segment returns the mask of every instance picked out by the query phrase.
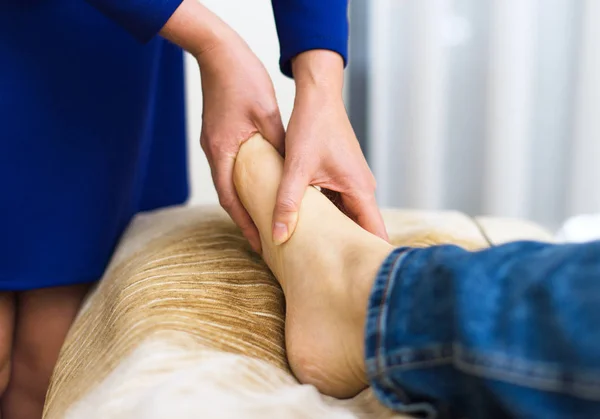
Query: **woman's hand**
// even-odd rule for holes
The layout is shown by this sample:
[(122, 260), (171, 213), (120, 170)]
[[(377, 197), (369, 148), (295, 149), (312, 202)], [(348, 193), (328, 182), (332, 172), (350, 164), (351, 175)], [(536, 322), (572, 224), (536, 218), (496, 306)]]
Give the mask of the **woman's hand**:
[(293, 70), (296, 83), (296, 99), (285, 140), (285, 158), (283, 179), (279, 189), (274, 215), (273, 232), (274, 242), (279, 244), (287, 241), (295, 229), (302, 198), (308, 185), (315, 185), (340, 194), (341, 209), (365, 229), (387, 240), (387, 233), (375, 199), (375, 180), (367, 164), (347, 115), (342, 96), (343, 72), (343, 60), (337, 53), (321, 50), (313, 50), (299, 55), (293, 62)]
[(221, 206), (227, 211), (256, 251), (260, 252), (260, 238), (255, 225), (238, 198), (233, 182), (233, 167), (240, 145), (258, 131), (283, 154), (285, 134), (271, 79), (260, 61), (238, 34), (196, 0), (184, 0), (160, 33), (193, 54), (198, 61), (202, 80), (203, 102), (202, 129), (200, 143), (207, 157)]
[(200, 143), (208, 159), (221, 206), (225, 209), (240, 228), (255, 250), (260, 252), (260, 238), (255, 225), (238, 198), (233, 182), (233, 171), (235, 160), (241, 144), (255, 133), (259, 132), (283, 154), (285, 134), (271, 79), (260, 61), (240, 39), (227, 42), (203, 53), (198, 59), (202, 77), (203, 99), (203, 119)]
[(384, 238), (388, 238), (374, 196), (375, 182), (364, 158), (346, 113), (342, 99), (343, 63), (339, 54), (330, 51), (316, 50), (303, 53), (294, 59), (293, 70), (296, 83), (296, 99), (286, 138), (271, 80), (262, 64), (245, 43), (233, 30), (196, 0), (184, 0), (161, 31), (161, 35), (184, 48), (197, 58), (202, 78), (203, 96), (203, 117), (201, 144), (207, 156), (220, 203), (238, 225), (255, 250), (260, 251), (260, 238), (257, 230), (238, 197), (233, 184), (233, 167), (240, 145), (258, 131), (283, 154), (285, 148), (284, 176), (279, 190), (274, 216), (273, 235), (276, 243), (282, 243), (289, 239), (295, 228), (301, 201), (307, 186), (313, 184), (340, 193), (342, 209), (365, 229)]

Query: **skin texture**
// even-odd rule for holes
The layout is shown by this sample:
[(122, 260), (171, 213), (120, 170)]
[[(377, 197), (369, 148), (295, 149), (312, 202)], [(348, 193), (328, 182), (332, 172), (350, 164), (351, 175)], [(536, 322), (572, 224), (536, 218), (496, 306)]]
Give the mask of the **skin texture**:
[(238, 194), (259, 229), (264, 259), (281, 285), (286, 299), (286, 313), (285, 334), (288, 361), (299, 382), (315, 385), (322, 393), (340, 398), (352, 397), (367, 386), (364, 362), (364, 330), (368, 298), (376, 274), (382, 262), (393, 249), (392, 245), (359, 227), (320, 192), (311, 187), (305, 188), (294, 235), (283, 245), (275, 245), (270, 231), (273, 220), (272, 207), (275, 203), (278, 187), (284, 172), (283, 160), (269, 143), (258, 134), (242, 145), (235, 164), (234, 179)]
[(274, 242), (280, 244), (288, 240), (295, 230), (301, 198), (308, 184), (320, 186), (338, 194), (338, 200), (346, 213), (363, 228), (385, 239), (387, 234), (375, 200), (375, 182), (362, 153), (348, 118), (342, 98), (343, 74), (343, 60), (337, 53), (323, 50), (311, 50), (298, 55), (292, 64), (297, 93), (287, 135), (284, 130), (272, 83), (263, 65), (239, 36), (221, 20), (195, 0), (185, 0), (162, 30), (160, 34), (195, 54), (201, 70), (204, 105), (201, 144), (207, 156), (221, 205), (239, 226), (255, 250), (260, 251), (259, 235), (255, 225), (242, 205), (233, 185), (233, 163), (241, 144), (254, 134), (261, 133), (285, 158), (285, 167), (281, 185), (273, 208), (274, 216), (272, 231)]
[(342, 94), (343, 80), (343, 61), (340, 55), (331, 51), (313, 50), (299, 55), (293, 61), (293, 71), (296, 82), (296, 97), (285, 140), (285, 157), (283, 177), (278, 192), (273, 219), (273, 239), (276, 244), (284, 243), (294, 232), (303, 195), (308, 185), (314, 185), (326, 189), (346, 214), (366, 230), (387, 240), (387, 233), (375, 197), (376, 182), (363, 155), (344, 106)]
[[(0, 401), (1, 401), (8, 385), (10, 379), (11, 367), (11, 359), (13, 339), (14, 329), (15, 307), (15, 297), (13, 292), (2, 292), (0, 295)], [(1, 416), (1, 407), (0, 409), (0, 418)]]
[[(302, 197), (309, 183), (340, 193), (342, 207), (351, 218), (367, 230), (386, 238), (385, 229), (374, 199), (375, 183), (362, 154), (342, 102), (343, 64), (340, 55), (329, 51), (317, 50), (301, 53), (292, 63), (298, 93), (286, 137), (272, 83), (263, 65), (238, 34), (196, 0), (184, 0), (162, 30), (160, 34), (196, 56), (201, 70), (204, 108), (200, 143), (207, 156), (221, 204), (239, 226), (256, 251), (261, 251), (261, 239), (267, 229), (272, 239), (262, 243), (271, 246), (285, 244), (297, 228)], [(0, 295), (0, 393), (3, 419), (31, 419), (40, 417), (46, 390), (60, 348), (87, 290), (86, 286), (71, 286)], [(241, 145), (256, 133), (261, 133), (272, 144), (266, 149), (287, 157), (276, 183), (270, 183), (274, 198), (269, 201), (269, 227), (264, 227), (261, 235), (252, 219), (242, 204), (234, 186), (234, 164)], [(299, 374), (307, 376), (305, 367), (298, 367)]]
[(62, 345), (70, 327), (90, 286), (85, 284), (79, 285), (47, 288), (10, 294), (4, 292), (0, 298), (0, 339), (10, 336), (6, 341), (1, 340), (0, 359), (4, 360), (5, 382), (6, 386), (0, 394), (0, 408), (2, 419), (36, 419), (41, 417), (48, 385)]
[(184, 0), (162, 30), (161, 35), (192, 53), (198, 61), (202, 79), (203, 106), (202, 129), (200, 143), (207, 157), (221, 206), (225, 209), (240, 228), (255, 250), (260, 251), (260, 243), (257, 230), (248, 214), (241, 204), (235, 190), (232, 177), (234, 160), (241, 144), (255, 133), (261, 132), (269, 137), (271, 142), (279, 151), (283, 152), (285, 134), (272, 82), (264, 66), (238, 34), (196, 0)]

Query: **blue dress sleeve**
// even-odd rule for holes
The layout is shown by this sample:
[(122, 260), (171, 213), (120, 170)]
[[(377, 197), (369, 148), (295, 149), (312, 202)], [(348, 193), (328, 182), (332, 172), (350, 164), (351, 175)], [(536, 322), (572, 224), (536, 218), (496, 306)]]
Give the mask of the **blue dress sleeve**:
[(183, 0), (85, 0), (90, 4), (109, 18), (116, 22), (140, 41), (145, 43), (158, 33), (181, 3)]
[(340, 54), (344, 60), (344, 66), (347, 62), (349, 29), (348, 18), (348, 0), (272, 0), (272, 4), (280, 43), (280, 69), (286, 75), (292, 78), (291, 59), (302, 52), (314, 49), (325, 49), (334, 51)]

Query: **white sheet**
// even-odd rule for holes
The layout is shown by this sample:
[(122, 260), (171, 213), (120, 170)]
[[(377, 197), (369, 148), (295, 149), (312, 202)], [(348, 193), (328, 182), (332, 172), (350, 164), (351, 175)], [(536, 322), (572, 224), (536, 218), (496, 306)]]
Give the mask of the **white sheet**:
[(600, 239), (600, 213), (596, 214), (583, 214), (569, 218), (562, 226), (556, 234), (556, 240), (559, 242), (586, 242)]

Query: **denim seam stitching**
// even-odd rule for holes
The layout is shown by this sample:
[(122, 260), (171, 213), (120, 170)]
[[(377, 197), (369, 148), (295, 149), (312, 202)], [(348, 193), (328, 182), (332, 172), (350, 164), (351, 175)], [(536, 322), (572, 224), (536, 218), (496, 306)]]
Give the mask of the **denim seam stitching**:
[[(496, 368), (500, 366), (505, 370), (513, 371), (516, 373), (521, 373), (524, 375), (545, 377), (543, 376), (557, 375), (548, 373), (548, 371), (556, 370), (557, 363), (534, 361), (530, 361), (513, 357), (509, 358), (503, 355), (483, 352), (466, 348), (459, 343), (455, 343), (453, 351), (462, 362), (471, 365), (480, 365), (484, 367), (489, 366)], [(594, 377), (600, 376), (600, 371), (594, 370), (590, 372), (575, 371), (573, 375), (585, 377), (582, 381), (586, 381), (596, 386), (600, 386), (600, 380), (595, 379)], [(473, 361), (468, 360), (473, 359)]]
[(404, 363), (391, 364), (387, 367), (386, 371), (382, 372), (381, 375), (378, 374), (374, 377), (379, 377), (382, 375), (391, 371), (404, 370), (431, 368), (439, 366), (449, 365), (453, 363), (453, 357), (447, 357), (445, 358), (439, 358), (423, 361)]
[(464, 373), (482, 378), (495, 380), (522, 386), (538, 390), (550, 391), (563, 394), (568, 394), (576, 397), (596, 400), (600, 400), (600, 385), (596, 384), (585, 384), (570, 380), (568, 388), (561, 381), (547, 377), (531, 376), (524, 375), (510, 370), (491, 369), (477, 364), (471, 364), (460, 359), (455, 359), (454, 362), (456, 369)]
[[(402, 370), (410, 370), (422, 368), (430, 368), (447, 365), (453, 365), (459, 371), (481, 378), (487, 378), (523, 386), (538, 390), (545, 390), (587, 399), (600, 400), (600, 383), (592, 378), (571, 380), (566, 382), (554, 378), (544, 373), (544, 364), (541, 363), (535, 367), (526, 367), (524, 361), (520, 369), (505, 367), (501, 369), (492, 363), (478, 362), (471, 362), (465, 358), (471, 355), (483, 360), (499, 359), (502, 357), (486, 355), (473, 351), (467, 350), (458, 344), (451, 345), (441, 344), (418, 349), (403, 348), (385, 356), (382, 355), (378, 362), (384, 362), (386, 366), (385, 371), (379, 368), (373, 378), (380, 378), (393, 371)], [(576, 373), (572, 375), (579, 376), (586, 375), (591, 377), (595, 374)], [(402, 360), (407, 358), (410, 354), (410, 360)]]
[[(600, 399), (600, 381), (593, 379), (594, 373), (583, 373), (575, 371), (572, 375), (574, 379), (562, 380), (547, 372), (554, 367), (549, 363), (538, 363), (534, 366), (527, 366), (527, 361), (521, 360), (519, 367), (515, 368), (517, 362), (509, 363), (499, 366), (497, 361), (504, 357), (480, 353), (476, 351), (468, 350), (458, 344), (454, 344), (454, 363), (457, 369), (477, 376), (511, 382), (524, 386), (562, 393), (566, 393), (581, 397), (583, 392), (587, 394), (587, 398)], [(467, 360), (465, 355), (479, 358), (483, 362), (471, 361)]]
[(454, 358), (451, 344), (437, 344), (423, 348), (415, 349), (406, 347), (395, 351), (385, 356), (386, 371), (377, 370), (377, 375), (389, 372), (389, 370), (425, 368), (451, 364)]

